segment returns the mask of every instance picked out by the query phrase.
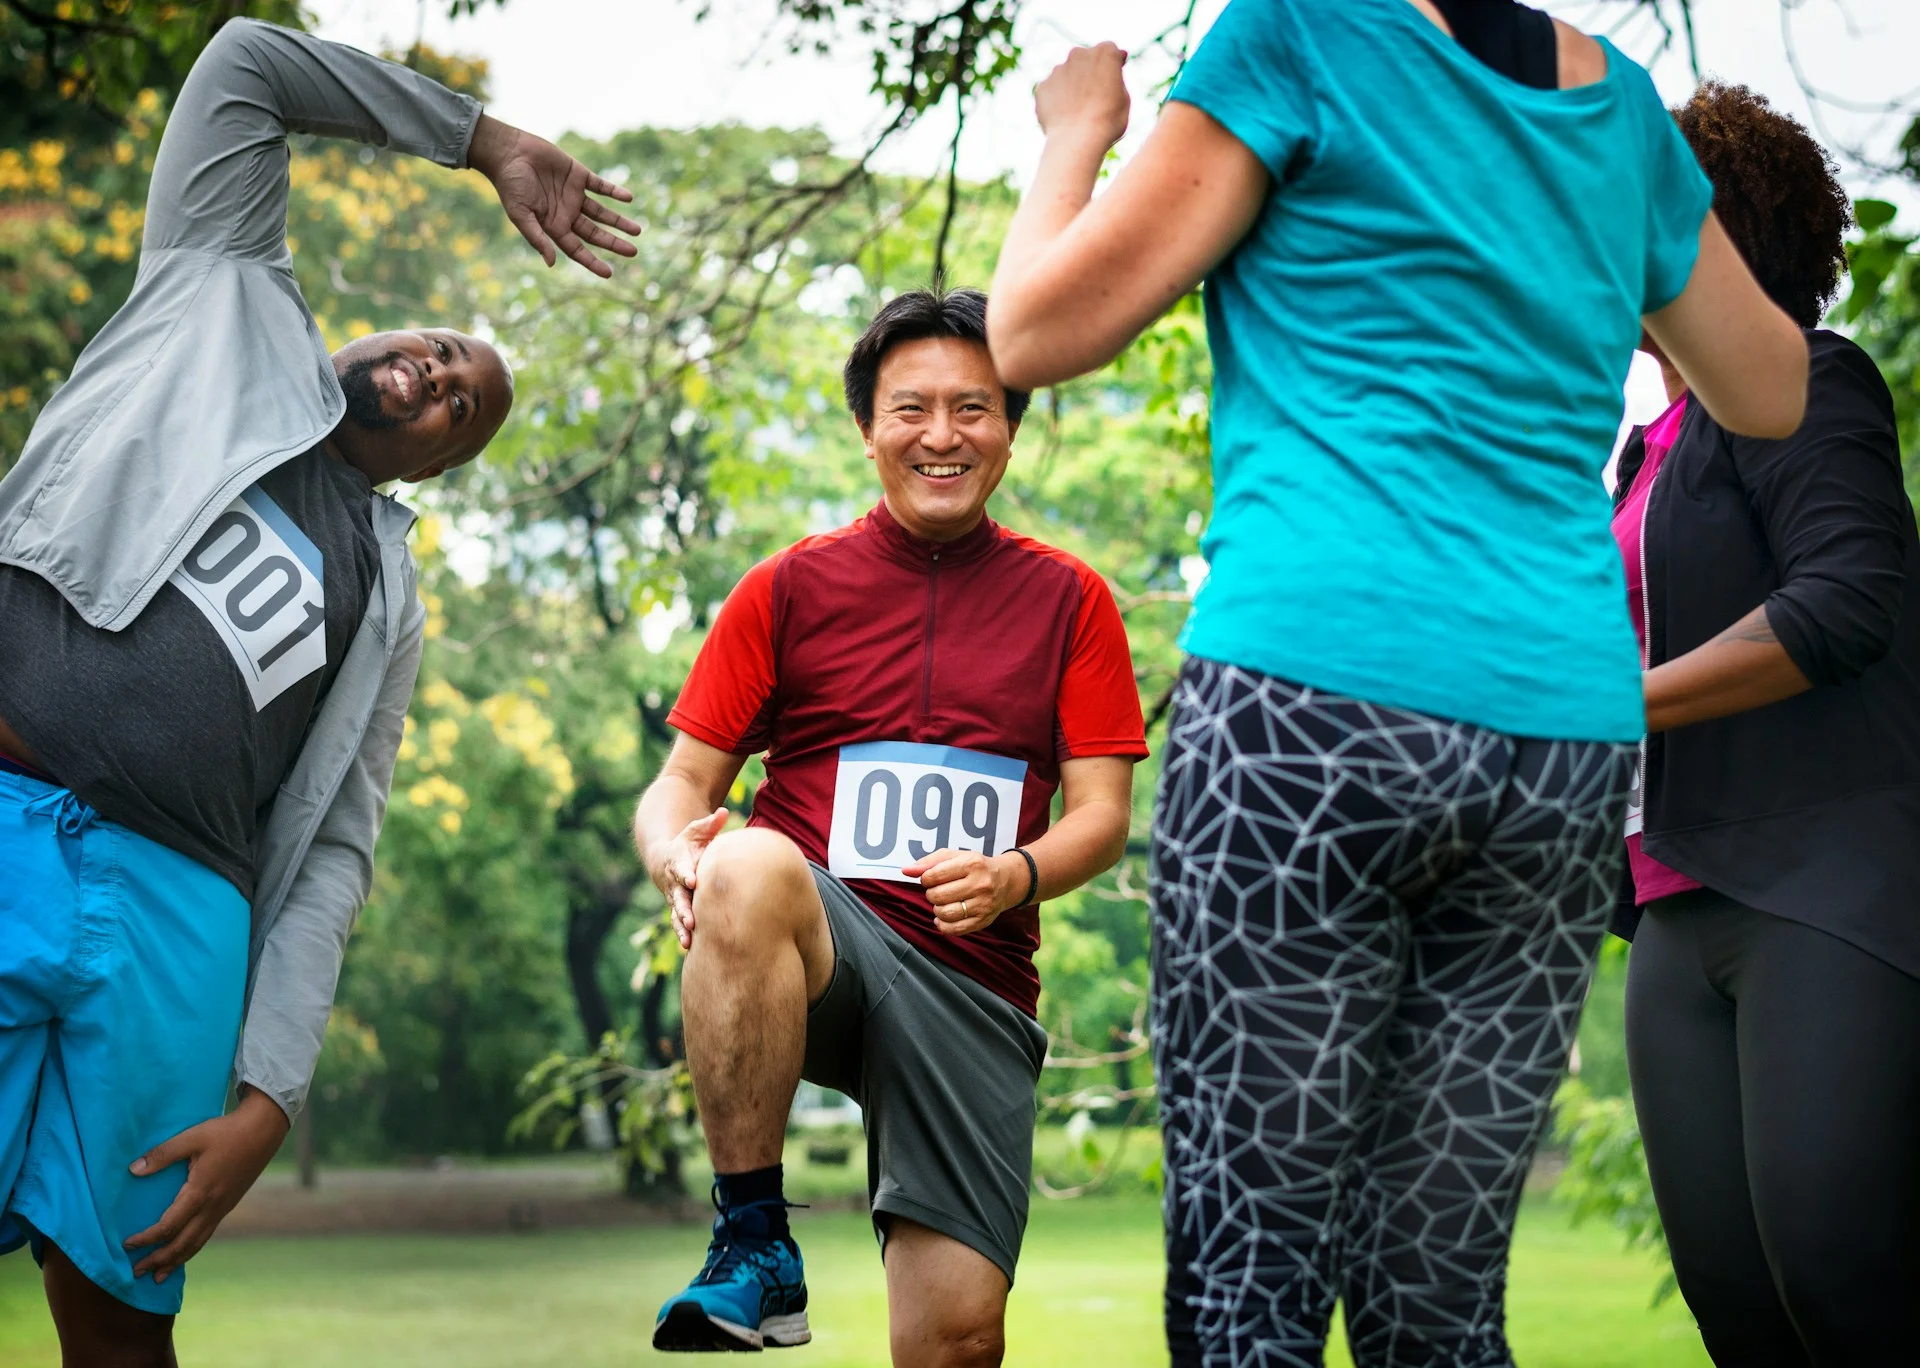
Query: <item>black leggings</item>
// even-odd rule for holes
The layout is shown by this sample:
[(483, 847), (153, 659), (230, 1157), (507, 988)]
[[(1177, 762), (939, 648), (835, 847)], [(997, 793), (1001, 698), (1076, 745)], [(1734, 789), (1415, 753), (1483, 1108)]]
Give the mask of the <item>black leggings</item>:
[(1157, 1072), (1165, 1138), (1168, 1339), (1176, 1368), (1310, 1368), (1319, 1364), (1335, 1297), (1343, 1298), (1353, 1355), (1362, 1366), (1485, 1368), (1512, 1363), (1502, 1331), (1506, 1256), (1524, 1177), (1565, 1064), (1620, 863), (1630, 748), (1599, 743), (1531, 740), (1316, 691), (1204, 660), (1190, 660), (1178, 686), (1155, 825), (1153, 1002)]
[(1890, 1365), (1920, 1362), (1920, 981), (1830, 935), (1704, 890), (1654, 902), (1640, 923), (1630, 960), (1626, 1012), (1629, 1065), (1647, 1159), (1680, 1286), (1716, 1364), (1751, 1368)]

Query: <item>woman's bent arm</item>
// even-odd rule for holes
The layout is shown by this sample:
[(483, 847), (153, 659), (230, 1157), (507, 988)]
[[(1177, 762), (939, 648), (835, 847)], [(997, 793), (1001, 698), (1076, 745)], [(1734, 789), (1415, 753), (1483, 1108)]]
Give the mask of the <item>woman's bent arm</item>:
[(1092, 194), (1105, 153), (1125, 130), (1127, 106), (1119, 49), (1077, 49), (1038, 91), (1037, 103), (1047, 139), (1036, 177), (1009, 229), (990, 294), (988, 338), (1000, 376), (1010, 387), (1032, 389), (1093, 371), (1116, 357), (1141, 330), (1195, 286), (1245, 235), (1265, 202), (1268, 172), (1251, 150), (1208, 115), (1188, 104), (1171, 103), (1142, 149), (1096, 201)]
[(1807, 343), (1799, 327), (1765, 295), (1714, 214), (1709, 213), (1702, 226), (1699, 255), (1685, 291), (1672, 303), (1644, 320), (1646, 329), (1717, 423), (1733, 432), (1752, 437), (1783, 438), (1797, 431), (1805, 412), (1808, 375)]
[(1740, 713), (1803, 693), (1813, 687), (1775, 635), (1763, 604), (1708, 642), (1645, 673), (1643, 680), (1648, 732), (1653, 733)]

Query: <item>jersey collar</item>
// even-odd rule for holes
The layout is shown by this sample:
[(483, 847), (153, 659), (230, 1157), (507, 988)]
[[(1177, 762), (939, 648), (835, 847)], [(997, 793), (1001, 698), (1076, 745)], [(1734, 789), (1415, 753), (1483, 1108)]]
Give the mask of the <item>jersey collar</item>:
[(963, 563), (983, 555), (1000, 540), (1000, 528), (990, 517), (983, 515), (979, 523), (967, 533), (955, 540), (943, 542), (926, 539), (909, 532), (892, 515), (883, 498), (868, 515), (867, 522), (875, 534), (895, 558), (914, 566), (928, 566), (937, 558), (943, 564)]

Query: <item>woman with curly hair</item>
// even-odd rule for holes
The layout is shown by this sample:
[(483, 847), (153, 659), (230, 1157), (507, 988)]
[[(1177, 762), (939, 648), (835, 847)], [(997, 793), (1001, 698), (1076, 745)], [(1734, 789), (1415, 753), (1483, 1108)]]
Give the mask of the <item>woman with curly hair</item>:
[(1626, 564), (1632, 613), (1647, 662), (1644, 806), (1629, 810), (1631, 894), (1614, 926), (1634, 941), (1627, 990), (1627, 1049), (1645, 1149), (1678, 1280), (1716, 1363), (1749, 1366), (1912, 1362), (1920, 1344), (1920, 538), (1903, 482), (1891, 395), (1872, 361), (1851, 341), (1817, 327), (1840, 282), (1851, 210), (1828, 156), (1800, 125), (1745, 88), (1707, 83), (1675, 116), (1714, 188), (1714, 210), (1764, 290), (1809, 332), (1810, 382), (1805, 423), (1784, 441), (1737, 436), (1716, 422), (1661, 355), (1672, 406), (1623, 451), (1613, 527)]

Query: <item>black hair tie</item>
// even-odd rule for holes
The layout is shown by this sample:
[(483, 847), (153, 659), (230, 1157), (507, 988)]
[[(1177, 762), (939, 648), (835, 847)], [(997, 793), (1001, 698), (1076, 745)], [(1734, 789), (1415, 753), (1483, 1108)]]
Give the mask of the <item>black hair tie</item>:
[(1013, 853), (1019, 854), (1025, 861), (1029, 870), (1030, 882), (1026, 895), (1016, 906), (1027, 906), (1034, 902), (1037, 894), (1039, 879), (1036, 861), (1029, 851), (1021, 847), (1016, 847)]

